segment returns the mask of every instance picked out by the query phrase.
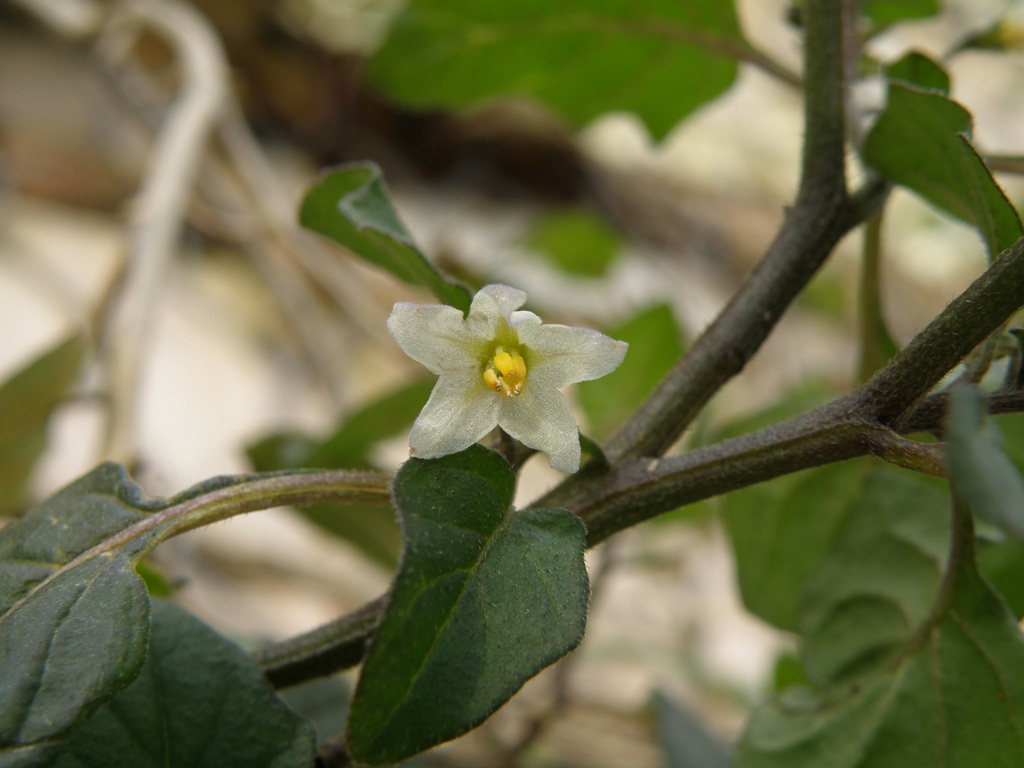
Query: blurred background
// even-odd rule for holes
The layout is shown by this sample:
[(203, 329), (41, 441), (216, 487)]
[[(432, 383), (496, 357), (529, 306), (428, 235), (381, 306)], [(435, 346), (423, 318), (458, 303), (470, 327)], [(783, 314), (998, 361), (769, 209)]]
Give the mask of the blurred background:
[[(5, 515), (12, 516), (106, 458), (126, 463), (149, 494), (170, 495), (210, 476), (314, 463), (394, 470), (405, 458), (407, 429), (431, 385), (389, 338), (384, 322), (395, 300), (432, 302), (296, 225), (298, 203), (323, 167), (370, 159), (381, 165), (401, 217), (423, 250), (446, 270), (473, 286), (502, 281), (524, 289), (545, 320), (597, 327), (633, 342), (635, 387), (577, 393), (583, 431), (604, 437), (712, 317), (769, 244), (797, 185), (802, 127), (799, 90), (746, 64), (728, 93), (697, 111), (657, 144), (633, 115), (609, 113), (577, 132), (534, 104), (498, 101), (464, 113), (406, 109), (366, 84), (361, 73), (402, 4), (393, 0), (239, 0), (235, 2), (9, 0), (0, 4), (0, 381), (15, 381), (0, 392), (0, 482)], [(419, 760), (433, 765), (688, 766), (672, 739), (730, 741), (785, 667), (792, 641), (747, 615), (738, 599), (729, 548), (711, 500), (632, 530), (587, 555), (595, 587), (588, 633), (581, 649), (536, 679), (482, 729)], [(353, 610), (387, 589), (398, 538), (390, 519), (343, 519), (342, 513), (323, 510), (260, 512), (173, 540), (156, 552), (152, 578), (203, 619), (246, 645), (286, 637)], [(707, 442), (737, 421), (799, 392), (839, 392), (855, 384), (859, 235), (850, 236), (742, 376), (724, 388), (687, 441)], [(974, 233), (897, 192), (884, 223), (884, 303), (891, 334), (903, 343), (979, 272), (985, 260)], [(976, 143), (991, 153), (1020, 154), (1024, 145), (1024, 54), (966, 50), (949, 61), (954, 97), (974, 113)], [(1021, 3), (958, 0), (932, 19), (900, 25), (874, 39), (868, 53), (887, 60), (913, 47), (940, 58), (999, 19), (1021, 20)], [(738, 7), (745, 35), (785, 68), (800, 71), (800, 35), (783, 0), (740, 0)], [(330, 736), (344, 687), (335, 683), (307, 694), (303, 707), (335, 714), (320, 724)], [(523, 504), (558, 480), (542, 460), (528, 463), (518, 491)], [(868, 119), (883, 97), (883, 85), (868, 73), (853, 98)], [(999, 177), (1018, 204), (1024, 190), (1013, 175)]]

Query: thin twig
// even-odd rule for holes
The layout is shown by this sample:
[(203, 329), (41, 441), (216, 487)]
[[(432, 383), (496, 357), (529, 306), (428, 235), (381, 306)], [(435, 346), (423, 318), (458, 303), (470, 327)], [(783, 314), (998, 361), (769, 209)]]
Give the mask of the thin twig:
[(991, 171), (997, 172), (1017, 174), (1024, 174), (1024, 156), (1018, 155), (989, 155), (985, 157), (985, 162)]
[(321, 289), (329, 293), (338, 309), (353, 323), (371, 337), (386, 338), (387, 334), (381, 330), (382, 326), (366, 320), (376, 315), (377, 307), (367, 295), (359, 281), (355, 280), (349, 264), (337, 257), (337, 247), (327, 246), (321, 238), (301, 230), (296, 223), (297, 202), (283, 187), (259, 143), (253, 135), (237, 104), (233, 103), (222, 121), (218, 135), (221, 146), (243, 186), (253, 210), (257, 211), (266, 236), (280, 244), (284, 252), (314, 278)]
[[(922, 400), (912, 409), (895, 421), (894, 428), (901, 434), (911, 434), (917, 432), (925, 432), (940, 437), (944, 434), (944, 423), (949, 405), (949, 396), (947, 392), (940, 392), (928, 396)], [(1024, 392), (1000, 390), (987, 395), (987, 411), (993, 415), (1024, 412)]]
[[(312, 366), (326, 383), (336, 402), (344, 402), (349, 380), (342, 347), (344, 319), (322, 307), (320, 293), (300, 267), (294, 254), (303, 250), (292, 235), (296, 227), (282, 225), (276, 211), (269, 215), (262, 194), (272, 195), (275, 201), (286, 196), (276, 191), (277, 181), (255, 140), (250, 138), (253, 147), (243, 152), (206, 153), (196, 187), (207, 207), (194, 197), (190, 214), (194, 222), (216, 227), (216, 236), (230, 238), (246, 253), (277, 297), (284, 316), (294, 330)], [(156, 131), (164, 121), (167, 108), (165, 92), (142, 69), (119, 61), (117, 66), (105, 66), (103, 70), (134, 113), (152, 130)], [(225, 146), (234, 146), (239, 143), (230, 137), (248, 133), (232, 97), (219, 119), (217, 135)], [(267, 168), (257, 173), (245, 173), (238, 165), (253, 161)], [(258, 180), (259, 190), (251, 189)]]
[(139, 369), (152, 333), (155, 314), (185, 216), (187, 204), (203, 153), (227, 92), (227, 65), (217, 36), (193, 6), (173, 0), (127, 0), (119, 6), (115, 26), (138, 25), (151, 29), (169, 41), (180, 65), (182, 88), (155, 140), (146, 174), (132, 210), (129, 263), (119, 297), (112, 308), (108, 339), (107, 377), (113, 405), (104, 452), (105, 456), (129, 464), (135, 449), (135, 419)]
[(98, 32), (104, 22), (107, 9), (93, 0), (12, 0), (33, 14), (65, 38), (78, 40), (91, 38)]

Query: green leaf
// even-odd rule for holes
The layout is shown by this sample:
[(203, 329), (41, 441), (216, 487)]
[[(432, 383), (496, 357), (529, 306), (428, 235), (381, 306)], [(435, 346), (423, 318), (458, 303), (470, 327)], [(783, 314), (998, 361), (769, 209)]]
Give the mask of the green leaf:
[(1024, 542), (1024, 484), (1018, 471), (1004, 452), (1000, 432), (987, 413), (985, 397), (976, 389), (969, 386), (956, 386), (950, 394), (950, 409), (947, 427), (947, 458), (951, 480), (956, 491), (962, 495), (975, 515), (998, 526), (1019, 540)]
[(344, 729), (352, 694), (352, 690), (345, 678), (340, 675), (333, 675), (315, 679), (277, 691), (277, 695), (294, 711), (311, 722), (317, 734), (317, 740), (322, 743), (337, 737)]
[(479, 724), (535, 674), (578, 645), (585, 623), (588, 583), (583, 560), (584, 530), (578, 518), (564, 510), (511, 510), (515, 476), (502, 457), (477, 445), (463, 452), (435, 460), (411, 459), (401, 468), (393, 484), (393, 498), (402, 521), (406, 547), (385, 616), (371, 646), (354, 697), (347, 732), (348, 746), (355, 760), (374, 766), (394, 762), (458, 736)]
[(324, 530), (352, 544), (368, 557), (389, 571), (397, 564), (401, 541), (400, 534), (393, 510), (383, 506), (351, 504), (342, 506), (330, 504), (318, 504), (299, 508), (297, 513)]
[(52, 412), (65, 396), (77, 377), (86, 348), (85, 339), (80, 335), (74, 335), (48, 351), (0, 385), (0, 498), (0, 516), (10, 515), (23, 509), (27, 501), (27, 482), (32, 469), (45, 447), (47, 426)]
[(622, 246), (622, 239), (600, 217), (583, 209), (571, 209), (550, 214), (541, 219), (527, 236), (526, 246), (546, 256), (556, 267), (567, 273), (591, 277), (603, 277)]
[(996, 19), (988, 26), (977, 31), (971, 32), (966, 38), (961, 40), (957, 45), (947, 56), (951, 57), (957, 53), (967, 50), (1006, 52), (1020, 51), (1023, 42), (1021, 26), (1011, 9), (1007, 8), (1003, 15)]
[(977, 543), (978, 567), (984, 578), (1008, 605), (1017, 618), (1024, 617), (1024, 544), (1014, 539), (1007, 538), (994, 542), (980, 538)]
[[(148, 634), (149, 603), (143, 582), (135, 573), (130, 560), (122, 554), (89, 559), (56, 575), (38, 597), (13, 606), (4, 600), (0, 629), (0, 764), (38, 764), (59, 751), (61, 738), (99, 704), (132, 681), (140, 671), (145, 657)], [(39, 567), (27, 562), (22, 569), (26, 576)], [(5, 568), (2, 577), (7, 588), (11, 568)]]
[(284, 433), (271, 435), (248, 447), (246, 451), (255, 470), (262, 472), (298, 468), (335, 468), (374, 469), (370, 453), (378, 444), (407, 430), (423, 408), (436, 382), (436, 378), (417, 378), (411, 382), (387, 393), (344, 417), (332, 435), (319, 439), (295, 433)]
[[(166, 537), (239, 513), (305, 497), (309, 489), (300, 473), (257, 478), (242, 476), (213, 478), (169, 499), (147, 499), (121, 466), (104, 464), (54, 495), (42, 505), (0, 531), (0, 764), (37, 764), (58, 750), (69, 731), (136, 677), (146, 657), (151, 605), (142, 578), (135, 572), (135, 563)], [(331, 493), (362, 501), (381, 494), (380, 480), (364, 476), (339, 477), (336, 484), (327, 483)]]
[(739, 27), (733, 2), (718, 0), (643, 0), (594, 3), (579, 0), (557, 3), (535, 0), (508, 3), (473, 0), (412, 0), (396, 21), (385, 44), (371, 60), (368, 73), (371, 82), (397, 100), (418, 108), (466, 108), (497, 98), (532, 98), (548, 106), (579, 126), (608, 111), (634, 111), (657, 139), (664, 137), (684, 116), (728, 90), (737, 73), (736, 57), (750, 51)]
[(435, 377), (417, 379), (386, 394), (379, 399), (348, 415), (334, 434), (310, 452), (300, 465), (309, 467), (356, 468), (373, 468), (369, 455), (373, 447), (385, 440), (405, 432), (422, 410), (428, 399), (436, 381)]
[(924, 90), (931, 90), (948, 96), (950, 88), (950, 79), (944, 68), (928, 56), (916, 51), (911, 51), (895, 62), (887, 66), (885, 71), (887, 79), (891, 81), (900, 81)]
[(281, 469), (303, 467), (306, 459), (317, 447), (322, 442), (309, 435), (295, 431), (284, 431), (267, 435), (257, 441), (246, 446), (245, 451), (250, 464), (254, 471), (261, 472), (277, 471)]
[(38, 508), (0, 531), (0, 690), (0, 760), (39, 758), (52, 752), (62, 736), (104, 700), (128, 684), (137, 675), (145, 659), (148, 634), (149, 602), (144, 583), (135, 571), (131, 556), (138, 553), (137, 545), (90, 556), (88, 551), (152, 511), (122, 468), (106, 464), (61, 491)]
[(803, 665), (798, 656), (793, 651), (785, 650), (776, 658), (772, 673), (772, 691), (779, 692), (795, 686), (806, 686), (810, 683)]
[(1014, 768), (1024, 763), (1024, 648), (1024, 640), (1013, 618), (978, 575), (969, 559), (956, 575), (948, 604), (924, 629), (918, 641), (908, 647), (885, 668), (858, 681), (819, 692), (792, 688), (754, 712), (738, 750), (737, 768), (978, 768)]
[[(345, 417), (334, 433), (323, 440), (295, 434), (279, 434), (270, 436), (246, 448), (250, 459), (258, 472), (294, 468), (372, 468), (371, 450), (381, 442), (405, 431), (421, 411), (437, 379), (419, 379), (390, 392)], [(335, 505), (316, 505), (299, 509), (299, 513), (314, 523), (360, 548), (367, 555), (390, 569), (396, 564), (400, 545), (400, 537), (393, 510), (380, 507), (348, 505), (342, 511)]]
[(780, 629), (796, 631), (798, 622), (798, 606), (804, 585), (831, 551), (862, 490), (865, 476), (865, 463), (854, 461), (805, 471), (730, 493), (724, 497), (723, 512), (736, 557), (739, 587), (745, 606), (756, 615)]
[(303, 199), (299, 217), (301, 225), (343, 245), (362, 258), (386, 270), (406, 284), (430, 289), (440, 301), (467, 312), (472, 298), (466, 288), (450, 280), (431, 263), (417, 247), (395, 211), (385, 190), (380, 169), (373, 163), (356, 163), (335, 168), (323, 173)]
[(577, 387), (578, 400), (585, 414), (592, 433), (599, 439), (605, 438), (626, 420), (635, 408), (650, 394), (683, 352), (684, 343), (670, 307), (664, 304), (659, 304), (642, 311), (617, 327), (608, 330), (608, 336), (629, 343), (629, 350), (620, 368), (600, 379), (580, 383)]
[(868, 474), (852, 502), (845, 526), (817, 570), (805, 583), (799, 606), (799, 629), (804, 639), (801, 657), (808, 678), (820, 686), (855, 678), (898, 654), (931, 608), (941, 576), (949, 540), (949, 497), (940, 484), (908, 472), (881, 466)]
[(971, 116), (962, 106), (938, 93), (922, 91), (898, 82), (890, 82), (887, 106), (867, 137), (864, 148), (865, 160), (895, 182), (909, 188), (937, 207), (977, 228), (987, 248), (990, 258), (994, 258), (1024, 234), (1018, 214), (970, 142)]
[(862, 13), (871, 20), (876, 30), (904, 20), (925, 18), (935, 15), (939, 10), (939, 0), (864, 0), (862, 7)]
[[(1005, 537), (1001, 529), (992, 528), (978, 536), (978, 566), (985, 578), (1011, 607), (1016, 616), (1024, 617), (1024, 544), (1017, 539)], [(993, 420), (1000, 431), (1003, 450), (1019, 472), (1024, 472), (1024, 414), (1000, 414)]]
[(144, 667), (134, 681), (95, 712), (69, 739), (67, 752), (55, 763), (55, 768), (106, 768), (110, 766), (179, 766), (223, 768), (259, 766), (269, 768), (304, 768), (313, 764), (315, 748), (313, 728), (278, 699), (263, 674), (243, 650), (177, 606), (163, 601), (155, 601), (149, 651)]
[(658, 728), (658, 738), (665, 754), (667, 768), (732, 768), (732, 759), (718, 739), (709, 733), (700, 721), (691, 713), (670, 699), (660, 691), (655, 691), (654, 704)]
[(995, 418), (995, 422), (1001, 433), (1003, 449), (1019, 471), (1024, 471), (1024, 413), (999, 414)]

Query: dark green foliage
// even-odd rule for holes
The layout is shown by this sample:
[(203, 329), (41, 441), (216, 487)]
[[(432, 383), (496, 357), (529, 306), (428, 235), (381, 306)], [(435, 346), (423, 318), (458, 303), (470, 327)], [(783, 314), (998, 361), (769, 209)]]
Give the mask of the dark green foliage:
[(666, 768), (732, 768), (732, 758), (721, 743), (709, 733), (695, 716), (660, 691), (656, 691), (654, 699), (654, 705), (659, 737), (666, 759)]
[[(938, 613), (924, 619), (912, 641), (901, 652), (854, 682), (835, 683), (819, 692), (793, 687), (756, 711), (740, 744), (737, 768), (792, 768), (803, 765), (818, 768), (964, 768), (1012, 768), (1024, 762), (1024, 679), (1019, 672), (1024, 662), (1024, 641), (1014, 619), (977, 573), (969, 558), (955, 575), (948, 602), (937, 605)], [(861, 625), (860, 637), (866, 644), (873, 642), (868, 635), (873, 625)]]
[(106, 768), (110, 766), (189, 766), (195, 768), (310, 768), (314, 755), (313, 728), (277, 698), (263, 674), (242, 649), (175, 605), (158, 600), (153, 606), (152, 632), (145, 664), (133, 682), (98, 709), (68, 740), (67, 752), (55, 763), (55, 768)]
[(46, 444), (46, 431), (50, 416), (76, 379), (86, 348), (85, 340), (77, 335), (58, 344), (0, 385), (0, 517), (21, 511), (26, 502), (26, 484), (30, 473)]
[(556, 111), (575, 125), (582, 125), (611, 110), (635, 112), (657, 139), (663, 137), (686, 115), (729, 89), (737, 72), (736, 58), (748, 53), (732, 3), (719, 0), (659, 0), (551, 3), (543, 0), (503, 3), (468, 0), (427, 0), (410, 2), (393, 27), (385, 45), (373, 58), (368, 72), (372, 82), (394, 98), (417, 108), (462, 108), (476, 106), (496, 98), (533, 98)]
[(371, 647), (354, 697), (347, 733), (349, 746), (356, 759), (374, 766), (395, 762), (459, 735), (479, 724), (531, 677), (579, 644), (584, 629), (588, 582), (583, 560), (584, 534), (581, 522), (565, 510), (512, 510), (511, 505), (515, 478), (502, 456), (475, 445), (461, 453), (435, 460), (410, 459), (399, 472), (393, 487), (394, 501), (402, 522), (405, 548), (386, 614)]
[(972, 116), (959, 104), (936, 92), (920, 90), (899, 82), (890, 82), (887, 106), (866, 139), (863, 153), (867, 162), (898, 184), (908, 187), (935, 206), (977, 228), (992, 259), (1013, 243), (1024, 233), (1019, 216), (970, 141)]
[(558, 268), (568, 273), (591, 277), (601, 277), (605, 274), (622, 246), (621, 239), (604, 221), (594, 214), (582, 209), (571, 209), (550, 214), (536, 223), (526, 240), (526, 245), (545, 257)]
[(301, 205), (299, 220), (302, 225), (347, 247), (356, 255), (386, 270), (404, 283), (429, 289), (441, 301), (465, 311), (469, 309), (470, 295), (464, 287), (451, 281), (432, 265), (417, 247), (396, 213), (385, 190), (380, 170), (371, 162), (338, 167), (324, 173), (306, 195)]
[(950, 413), (948, 423), (948, 460), (956, 491), (960, 493), (976, 516), (1001, 528), (1008, 534), (1024, 542), (1024, 486), (1019, 472), (1003, 450), (1001, 434), (993, 421), (986, 414), (983, 396), (972, 387), (960, 386), (952, 390)]
[[(345, 417), (334, 433), (326, 438), (318, 439), (298, 434), (277, 434), (269, 436), (250, 446), (247, 451), (254, 468), (260, 471), (303, 468), (373, 468), (371, 452), (380, 442), (407, 430), (426, 402), (434, 383), (435, 379), (419, 379), (386, 394)], [(323, 528), (355, 545), (371, 558), (390, 568), (396, 564), (400, 545), (400, 538), (393, 510), (367, 505), (348, 505), (343, 509), (330, 505), (315, 505), (299, 509), (300, 514)]]
[(737, 557), (739, 586), (746, 606), (759, 617), (781, 629), (793, 631), (797, 630), (797, 607), (804, 583), (827, 557), (861, 492), (865, 470), (860, 462), (850, 462), (796, 474), (730, 494), (724, 500), (725, 518)]
[(0, 755), (10, 759), (27, 755), (43, 756), (56, 750), (66, 734), (96, 707), (134, 679), (145, 660), (149, 629), (149, 599), (141, 578), (135, 573), (132, 555), (138, 555), (142, 540), (115, 548), (104, 548), (105, 542), (154, 510), (119, 466), (104, 465), (57, 494), (40, 507), (0, 532)]

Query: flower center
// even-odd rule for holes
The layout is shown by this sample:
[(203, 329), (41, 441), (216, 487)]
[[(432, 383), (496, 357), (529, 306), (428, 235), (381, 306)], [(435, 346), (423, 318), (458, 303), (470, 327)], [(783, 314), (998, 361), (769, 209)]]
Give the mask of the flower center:
[(521, 394), (527, 374), (527, 368), (524, 359), (516, 349), (507, 350), (499, 346), (483, 373), (484, 382), (491, 389), (508, 397), (514, 397)]

